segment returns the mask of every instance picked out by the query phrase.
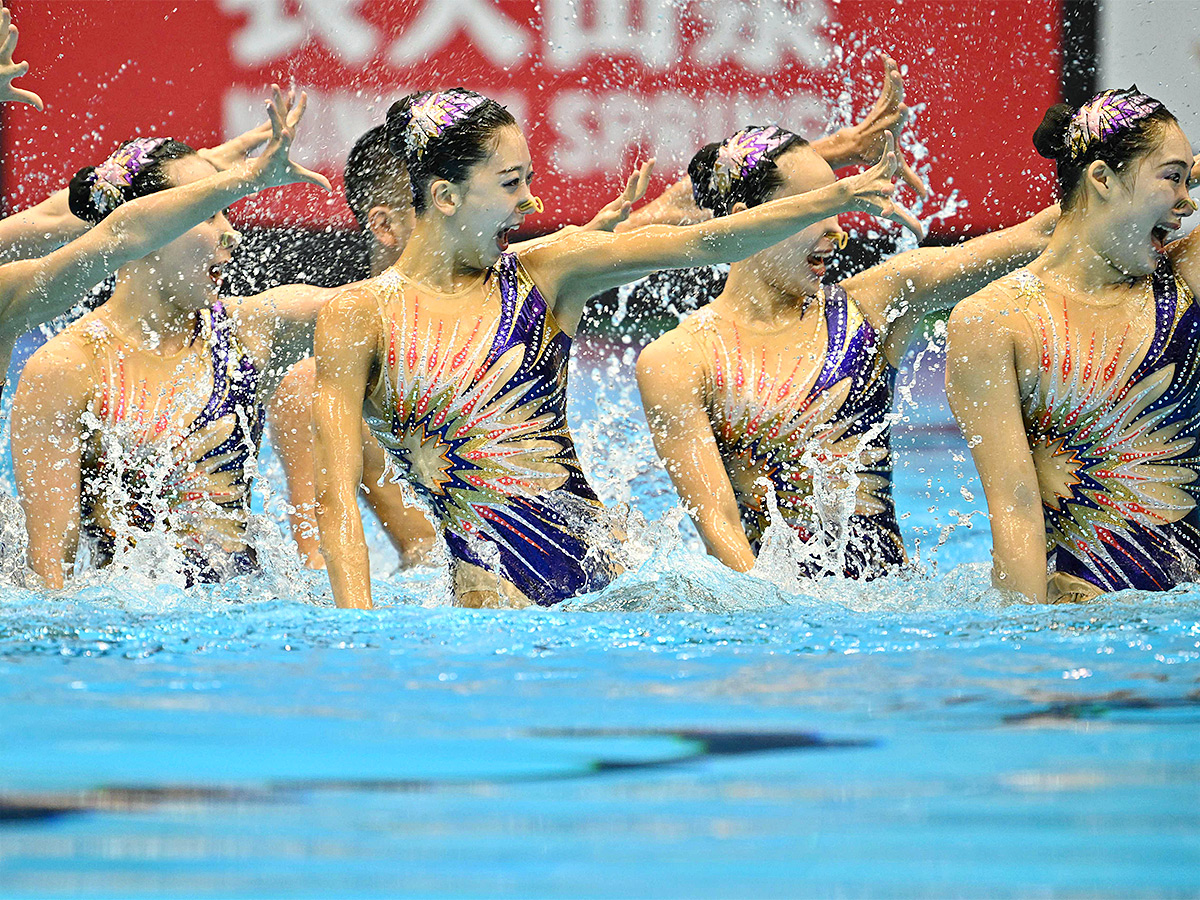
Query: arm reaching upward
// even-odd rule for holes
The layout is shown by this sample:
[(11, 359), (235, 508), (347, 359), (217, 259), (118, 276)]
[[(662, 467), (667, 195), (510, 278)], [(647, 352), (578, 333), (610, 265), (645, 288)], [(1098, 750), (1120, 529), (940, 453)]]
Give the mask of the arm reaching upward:
[[(890, 133), (897, 144), (909, 117), (909, 110), (904, 104), (904, 87), (899, 68), (893, 59), (884, 54), (884, 77), (880, 92), (872, 108), (862, 122), (813, 141), (810, 146), (835, 169), (868, 164), (879, 158), (885, 147), (885, 134)], [(694, 202), (691, 178), (685, 175), (656, 198), (630, 214), (627, 219), (617, 226), (616, 231), (628, 231), (654, 224), (685, 225), (706, 221), (712, 217), (709, 211), (701, 208)], [(922, 197), (927, 196), (927, 187), (901, 156), (901, 177)]]
[(43, 258), (18, 262), (0, 267), (0, 335), (11, 337), (60, 313), (88, 289), (127, 262), (138, 259), (159, 248), (246, 195), (268, 187), (301, 181), (330, 188), (327, 179), (292, 162), (287, 156), (306, 102), (303, 93), (297, 105), (276, 86), (268, 108), (275, 131), (264, 155), (194, 183), (149, 195), (122, 205), (83, 236)]
[[(36, 205), (0, 220), (0, 263), (44, 256), (86, 233), (92, 225), (73, 214), (69, 209), (68, 190), (62, 189)], [(225, 171), (246, 160), (248, 154), (271, 138), (272, 128), (270, 122), (266, 122), (216, 147), (197, 151), (198, 155), (212, 163), (218, 171)]]
[[(812, 146), (834, 169), (855, 165), (865, 165), (878, 158), (885, 148), (885, 134), (891, 134), (898, 148), (902, 132), (909, 119), (909, 109), (904, 103), (904, 86), (898, 64), (889, 56), (883, 53), (884, 75), (879, 96), (865, 118), (858, 124), (841, 129), (830, 136), (813, 141)], [(900, 176), (921, 197), (927, 196), (927, 186), (900, 155)]]
[(624, 234), (582, 231), (554, 237), (529, 250), (522, 258), (553, 308), (554, 316), (566, 333), (574, 334), (587, 298), (661, 269), (683, 268), (739, 261), (841, 211), (862, 211), (902, 223), (921, 236), (921, 226), (909, 212), (893, 202), (893, 180), (899, 164), (891, 134), (884, 136), (887, 149), (879, 163), (866, 171), (805, 194), (783, 198), (701, 224), (683, 227), (655, 226)]
[(26, 74), (29, 69), (29, 62), (15, 63), (13, 59), (18, 37), (17, 28), (12, 24), (11, 11), (3, 7), (0, 11), (0, 102), (18, 102), (34, 106), (39, 112), (44, 110), (44, 103), (35, 92), (14, 87), (12, 83), (15, 79)]
[(899, 254), (844, 281), (842, 285), (874, 326), (885, 333), (885, 353), (892, 364), (897, 366), (923, 317), (932, 311), (951, 307), (961, 299), (982, 289), (998, 277), (1031, 261), (1045, 249), (1059, 215), (1058, 207), (1053, 205), (1020, 225), (987, 234), (951, 247), (924, 247)]

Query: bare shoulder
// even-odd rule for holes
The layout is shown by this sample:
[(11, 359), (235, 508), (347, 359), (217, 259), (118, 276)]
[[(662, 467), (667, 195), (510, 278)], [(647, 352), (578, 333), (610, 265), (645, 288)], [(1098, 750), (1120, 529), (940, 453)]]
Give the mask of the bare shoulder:
[(89, 316), (73, 324), (35, 351), (23, 368), (17, 386), (18, 395), (35, 387), (51, 390), (58, 399), (67, 402), (89, 394), (93, 386), (92, 364), (94, 355), (90, 345), (104, 339), (100, 323)]
[(644, 347), (639, 355), (637, 365), (639, 373), (643, 371), (650, 372), (663, 369), (675, 371), (681, 375), (685, 374), (684, 370), (697, 366), (701, 361), (700, 355), (693, 339), (686, 328), (681, 325), (665, 333)]
[(651, 397), (662, 399), (673, 397), (696, 396), (703, 384), (704, 366), (703, 356), (685, 325), (681, 325), (667, 332), (646, 346), (639, 355), (636, 370), (638, 384), (644, 399)]
[(376, 346), (380, 332), (380, 295), (373, 282), (373, 278), (339, 288), (322, 308), (317, 321), (318, 345), (359, 346)]
[(1027, 297), (1022, 280), (1032, 276), (1022, 272), (1014, 272), (1000, 278), (958, 303), (952, 310), (948, 323), (949, 339), (970, 340), (985, 336), (990, 344), (998, 337), (1013, 337), (1018, 330), (1026, 327), (1023, 311), (1027, 303)]

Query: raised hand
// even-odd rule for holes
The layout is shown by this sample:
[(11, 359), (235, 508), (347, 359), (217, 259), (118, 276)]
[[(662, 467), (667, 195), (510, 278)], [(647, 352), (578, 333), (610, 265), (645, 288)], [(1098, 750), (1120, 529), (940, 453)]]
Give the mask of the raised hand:
[(272, 133), (262, 155), (245, 163), (258, 189), (300, 182), (316, 184), (331, 192), (332, 187), (327, 178), (292, 161), (288, 155), (297, 132), (297, 127), (304, 114), (307, 101), (306, 94), (302, 91), (297, 102), (294, 91), (290, 89), (285, 96), (278, 84), (272, 84), (272, 97), (267, 103), (267, 111)]
[(642, 163), (629, 177), (622, 193), (599, 210), (590, 222), (584, 226), (584, 230), (611, 232), (628, 218), (634, 205), (645, 195), (656, 159), (652, 158)]
[[(884, 55), (884, 78), (880, 93), (872, 108), (861, 122), (849, 129), (857, 154), (863, 163), (877, 158), (883, 152), (885, 135), (891, 134), (897, 143), (909, 118), (909, 109), (904, 103), (904, 86), (898, 65), (891, 57)], [(922, 197), (927, 196), (927, 188), (920, 178), (900, 155), (899, 160), (901, 178)]]
[(14, 63), (13, 57), (18, 37), (18, 30), (12, 23), (10, 10), (3, 7), (0, 11), (0, 84), (0, 102), (7, 101), (19, 102), (31, 105), (40, 111), (44, 109), (43, 101), (36, 93), (13, 87), (11, 81), (28, 73), (29, 67), (28, 62)]
[(272, 123), (268, 120), (253, 128), (217, 146), (198, 150), (198, 155), (211, 163), (220, 171), (224, 171), (246, 160), (251, 153), (263, 145), (271, 138), (273, 131)]
[(852, 211), (860, 211), (897, 222), (910, 229), (920, 241), (925, 235), (920, 223), (910, 211), (894, 202), (895, 178), (902, 165), (895, 146), (895, 139), (891, 132), (885, 132), (883, 153), (878, 163), (865, 171), (842, 180), (852, 193), (851, 206)]

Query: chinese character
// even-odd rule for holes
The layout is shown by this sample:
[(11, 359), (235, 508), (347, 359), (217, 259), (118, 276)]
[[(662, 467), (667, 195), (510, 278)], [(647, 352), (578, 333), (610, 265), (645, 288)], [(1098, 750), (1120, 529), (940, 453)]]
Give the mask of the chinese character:
[(361, 16), (357, 9), (361, 0), (294, 0), (290, 5), (284, 0), (220, 0), (221, 10), (228, 13), (245, 12), (248, 16), (246, 24), (233, 38), (231, 48), (233, 59), (243, 66), (254, 66), (275, 61), (297, 50), (312, 36), (350, 64), (363, 64), (370, 60), (379, 41), (379, 36), (374, 27)]
[(675, 0), (641, 0), (639, 16), (632, 0), (544, 0), (547, 65), (563, 69), (571, 69), (595, 56), (616, 55), (632, 57), (649, 69), (663, 71), (678, 63), (680, 54)]
[(710, 29), (692, 50), (696, 62), (705, 65), (733, 62), (756, 74), (766, 74), (776, 71), (785, 61), (789, 51), (807, 66), (821, 68), (827, 64), (831, 46), (827, 31), (828, 13), (824, 0), (733, 0), (702, 0), (697, 5), (697, 13)]
[(397, 66), (408, 66), (422, 61), (445, 46), (462, 30), (482, 55), (497, 66), (513, 66), (530, 50), (531, 37), (510, 19), (495, 9), (488, 0), (427, 0), (417, 18), (392, 45), (388, 54), (389, 62)]

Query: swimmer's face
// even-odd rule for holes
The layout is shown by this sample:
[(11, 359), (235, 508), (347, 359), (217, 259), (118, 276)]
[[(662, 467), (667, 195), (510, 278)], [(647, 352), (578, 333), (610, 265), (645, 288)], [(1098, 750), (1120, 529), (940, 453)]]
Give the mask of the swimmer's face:
[(461, 202), (447, 225), (456, 238), (456, 254), (459, 262), (473, 268), (483, 269), (493, 265), (508, 248), (510, 234), (524, 222), (525, 214), (517, 210), (532, 197), (530, 187), (533, 177), (532, 163), (526, 139), (519, 128), (509, 125), (496, 133), (496, 147), (491, 156), (476, 165), (465, 183), (460, 186)]
[(1097, 231), (1099, 253), (1119, 271), (1130, 276), (1144, 276), (1153, 272), (1167, 242), (1181, 226), (1181, 220), (1192, 212), (1188, 202), (1187, 182), (1193, 159), (1189, 142), (1180, 127), (1172, 122), (1161, 126), (1161, 142), (1140, 158), (1134, 160), (1112, 180), (1113, 185), (1106, 202), (1087, 211), (1104, 217)]
[[(145, 258), (153, 267), (165, 289), (180, 307), (190, 310), (205, 308), (215, 302), (224, 267), (232, 258), (233, 247), (229, 235), (238, 235), (222, 211)], [(166, 162), (166, 174), (174, 186), (190, 184), (213, 174), (217, 171), (213, 165), (196, 154)]]
[[(760, 276), (779, 291), (796, 296), (810, 296), (818, 293), (825, 274), (826, 259), (835, 251), (830, 234), (840, 231), (836, 216), (811, 226), (750, 258), (747, 262), (755, 266)], [(775, 163), (785, 181), (771, 198), (773, 200), (800, 194), (834, 183), (837, 178), (827, 162), (808, 146), (790, 148), (775, 158)]]

